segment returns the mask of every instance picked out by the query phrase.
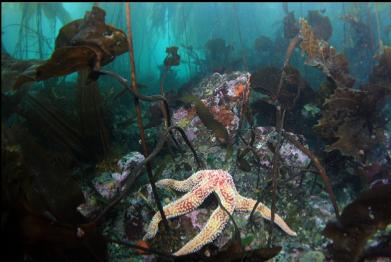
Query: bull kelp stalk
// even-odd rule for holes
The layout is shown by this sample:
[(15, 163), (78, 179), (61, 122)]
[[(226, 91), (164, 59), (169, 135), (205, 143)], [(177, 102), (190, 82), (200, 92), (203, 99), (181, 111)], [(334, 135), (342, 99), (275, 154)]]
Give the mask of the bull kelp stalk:
[[(168, 66), (165, 66), (164, 72), (161, 78), (160, 85), (160, 95), (164, 97), (164, 83), (168, 72), (170, 68), (169, 64)], [(161, 106), (161, 110), (163, 115), (164, 120), (164, 124), (166, 128), (170, 125), (169, 124), (167, 121), (169, 112), (166, 110), (165, 109), (164, 104), (162, 101), (160, 105)]]
[(339, 211), (335, 195), (333, 191), (330, 183), (329, 178), (326, 173), (325, 169), (321, 164), (319, 160), (312, 151), (305, 147), (292, 136), (286, 132), (283, 132), (283, 136), (290, 142), (298, 148), (312, 160), (315, 166), (318, 170), (321, 177), (326, 187), (328, 194), (333, 206), (337, 219), (339, 219), (340, 215), (339, 216)]
[(277, 105), (276, 110), (276, 132), (278, 133), (276, 146), (275, 146), (272, 165), (272, 193), (271, 216), (271, 223), (269, 229), (268, 246), (271, 246), (272, 240), (273, 225), (274, 223), (276, 208), (276, 202), (277, 182), (280, 170), (280, 150), (282, 143), (282, 132), (285, 116), (286, 109), (282, 109), (280, 105)]
[[(280, 160), (280, 149), (282, 142), (282, 132), (284, 123), (285, 115), (286, 110), (281, 108), (281, 106), (278, 102), (278, 98), (280, 94), (286, 74), (285, 70), (289, 64), (290, 59), (293, 53), (293, 52), (300, 40), (299, 36), (295, 36), (295, 37), (291, 39), (287, 49), (279, 83), (278, 89), (276, 95), (274, 99), (277, 103), (276, 110), (276, 131), (278, 134), (277, 139), (277, 143), (275, 147), (273, 158), (272, 175), (272, 194), (271, 217), (271, 225), (269, 229), (269, 235), (268, 244), (270, 247), (272, 240), (272, 234), (274, 219), (275, 218), (276, 200), (277, 182), (279, 174)], [(299, 91), (294, 101), (296, 102), (300, 93)], [(293, 104), (292, 108), (295, 106)]]
[[(131, 15), (130, 4), (128, 1), (126, 4), (127, 30), (128, 30), (128, 40), (130, 60), (131, 82), (131, 89), (135, 92), (139, 92), (136, 84), (136, 78), (134, 58), (134, 54), (132, 34), (131, 21)], [(163, 221), (164, 225), (168, 232), (169, 228), (168, 223), (161, 204), (156, 188), (155, 184), (153, 180), (153, 175), (151, 166), (151, 162), (146, 162), (146, 168), (148, 177), (157, 206)], [(135, 96), (134, 101), (137, 118), (137, 122), (140, 133), (141, 144), (142, 144), (144, 156), (148, 158), (148, 149), (145, 140), (145, 134), (143, 125), (142, 121), (141, 110), (139, 99)]]

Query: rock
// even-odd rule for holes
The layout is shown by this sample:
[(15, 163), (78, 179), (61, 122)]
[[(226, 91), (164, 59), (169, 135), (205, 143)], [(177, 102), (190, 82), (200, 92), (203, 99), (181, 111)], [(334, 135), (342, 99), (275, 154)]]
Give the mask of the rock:
[(127, 154), (120, 159), (117, 164), (119, 168), (120, 168), (122, 172), (121, 177), (115, 176), (113, 175), (118, 173), (114, 173), (112, 176), (121, 180), (122, 182), (124, 176), (126, 177), (134, 167), (135, 167), (141, 162), (145, 159), (144, 155), (136, 151), (135, 151)]
[[(255, 130), (255, 141), (254, 146), (257, 150), (258, 157), (261, 163), (264, 168), (272, 168), (273, 153), (270, 148), (270, 145), (274, 145), (276, 141), (278, 135), (274, 127), (256, 127)], [(293, 173), (297, 173), (302, 169), (307, 167), (310, 163), (310, 159), (302, 152), (287, 140), (282, 137), (282, 142), (280, 150), (280, 154), (282, 159), (282, 164), (287, 166)], [(288, 133), (293, 136), (298, 140), (304, 142), (304, 138), (299, 136), (292, 133)], [(248, 141), (250, 137), (250, 131), (244, 135)]]
[[(247, 91), (249, 88), (250, 73), (246, 72), (235, 72), (228, 74), (223, 74), (215, 73), (211, 76), (204, 79), (194, 89), (195, 94), (206, 106), (217, 121), (223, 124), (231, 138), (234, 136), (239, 126), (240, 115), (239, 114), (241, 105), (243, 100), (246, 96)], [(196, 108), (193, 106), (187, 109), (183, 107), (181, 107), (174, 112), (172, 118), (174, 124), (184, 128), (190, 140), (196, 140), (197, 136), (203, 138), (199, 141), (205, 144), (206, 136), (208, 140), (213, 141), (214, 136), (209, 133), (197, 115)]]
[(111, 173), (113, 172), (104, 172), (93, 180), (93, 183), (97, 191), (104, 197), (109, 199), (113, 197), (120, 189), (122, 183), (131, 172), (133, 168), (134, 168), (141, 162), (146, 158), (139, 152), (130, 152), (124, 156), (119, 160), (117, 164), (122, 173), (117, 172)]
[(321, 262), (325, 261), (325, 257), (323, 253), (319, 251), (310, 251), (305, 253), (300, 257), (299, 262)]

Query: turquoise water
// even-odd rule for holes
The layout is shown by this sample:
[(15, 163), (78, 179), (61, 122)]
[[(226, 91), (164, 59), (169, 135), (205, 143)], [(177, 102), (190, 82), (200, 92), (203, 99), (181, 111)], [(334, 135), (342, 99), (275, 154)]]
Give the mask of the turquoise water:
[[(141, 82), (150, 81), (159, 77), (159, 66), (165, 58), (165, 48), (174, 45), (179, 46), (179, 53), (185, 62), (188, 58), (186, 52), (180, 45), (192, 46), (199, 56), (203, 58), (203, 47), (208, 40), (214, 38), (222, 38), (229, 44), (233, 45), (235, 56), (240, 56), (243, 49), (248, 49), (248, 56), (254, 59), (257, 54), (251, 53), (255, 39), (262, 34), (272, 39), (281, 33), (284, 14), (282, 3), (131, 3), (133, 34), (137, 75)], [(348, 35), (353, 33), (351, 28), (338, 17), (353, 11), (362, 16), (365, 21), (369, 21), (373, 30), (372, 36), (375, 46), (379, 38), (378, 33), (383, 41), (389, 40), (389, 36), (382, 30), (376, 31), (376, 20), (373, 14), (368, 18), (368, 10), (374, 10), (374, 3), (356, 5), (345, 3), (298, 3), (288, 3), (288, 10), (293, 11), (297, 19), (306, 17), (308, 10), (325, 10), (324, 14), (330, 18), (333, 32), (329, 42), (339, 51), (349, 46)], [(10, 54), (17, 54), (21, 50), (16, 50), (19, 34), (23, 4), (2, 3), (2, 27), (3, 45)], [(59, 18), (49, 17), (43, 13), (41, 21), (42, 34), (46, 40), (43, 46), (43, 58), (49, 58), (54, 48), (54, 40), (57, 32), (64, 25)], [(126, 32), (125, 12), (124, 3), (100, 3), (101, 7), (106, 10), (106, 22)], [(24, 50), (19, 58), (39, 58), (37, 42), (35, 38), (37, 13), (28, 14), (28, 24), (33, 31), (24, 36), (28, 39), (28, 51)], [(68, 12), (71, 20), (83, 18), (85, 12), (91, 8), (92, 3), (62, 3), (63, 9)], [(193, 76), (197, 74), (195, 64), (187, 65), (183, 63), (174, 69), (179, 83), (183, 83)], [(390, 17), (386, 3), (379, 3), (378, 7), (380, 16), (379, 23), (380, 30), (390, 23)], [(128, 72), (128, 56), (124, 54), (116, 59), (112, 66), (124, 73)], [(278, 65), (281, 61), (274, 61)]]

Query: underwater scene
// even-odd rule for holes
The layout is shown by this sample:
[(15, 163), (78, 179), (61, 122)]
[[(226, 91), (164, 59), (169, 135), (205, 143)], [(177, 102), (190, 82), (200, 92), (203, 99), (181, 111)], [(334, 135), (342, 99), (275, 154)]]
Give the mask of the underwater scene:
[(280, 2), (266, 3), (207, 2), (203, 3), (126, 2), (122, 3), (2, 2), (1, 7), (2, 46), (1, 71), (1, 186), (2, 208), (1, 217), (2, 261), (121, 261), (230, 261), (353, 262), (358, 261), (391, 262), (391, 3), (321, 3)]

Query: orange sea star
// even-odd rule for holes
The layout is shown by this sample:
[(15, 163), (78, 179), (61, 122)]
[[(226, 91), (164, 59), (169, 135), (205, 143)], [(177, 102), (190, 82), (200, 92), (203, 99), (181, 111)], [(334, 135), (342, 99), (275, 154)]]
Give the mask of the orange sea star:
[[(167, 205), (163, 209), (167, 218), (173, 218), (190, 212), (200, 206), (207, 196), (214, 192), (226, 210), (231, 214), (235, 211), (244, 212), (251, 212), (256, 202), (255, 200), (241, 196), (237, 191), (231, 175), (227, 172), (223, 170), (202, 170), (195, 173), (185, 180), (181, 181), (170, 179), (162, 179), (155, 184), (158, 186), (167, 186), (176, 190), (187, 193), (177, 200)], [(229, 215), (219, 206), (212, 214), (210, 218), (200, 233), (173, 254), (179, 256), (198, 251), (202, 246), (213, 241), (223, 230), (229, 219)], [(153, 217), (148, 227), (144, 240), (153, 238), (156, 234), (158, 230), (158, 225), (161, 220), (160, 212), (157, 212)], [(275, 214), (274, 222), (284, 231), (291, 236), (296, 236), (296, 233), (292, 230), (289, 227), (279, 215)], [(272, 211), (260, 202), (255, 210), (265, 218), (270, 220)]]

